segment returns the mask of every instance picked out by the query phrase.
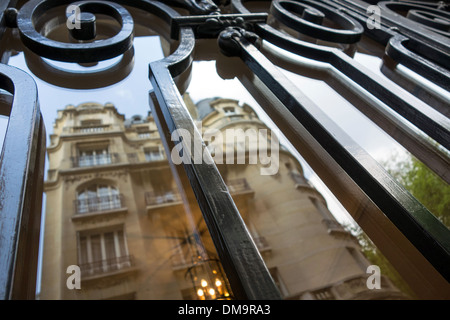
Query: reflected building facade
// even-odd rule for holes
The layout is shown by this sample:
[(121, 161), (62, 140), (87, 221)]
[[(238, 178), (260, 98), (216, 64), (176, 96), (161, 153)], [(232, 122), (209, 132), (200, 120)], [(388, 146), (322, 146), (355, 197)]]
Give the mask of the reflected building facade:
[[(233, 295), (219, 261), (198, 207), (186, 205), (186, 197), (173, 176), (167, 153), (164, 149), (152, 114), (125, 119), (112, 104), (85, 103), (77, 106), (70, 105), (59, 111), (48, 150), (49, 162), (48, 178), (45, 183), (46, 211), (40, 299), (232, 299)], [(270, 174), (262, 174), (269, 164), (249, 163), (253, 151), (260, 154), (275, 138), (250, 106), (231, 99), (216, 98), (203, 100), (195, 105), (186, 93), (184, 100), (193, 118), (202, 132), (208, 148), (216, 160), (232, 154), (237, 161), (222, 161), (217, 166), (240, 213), (283, 298), (288, 299), (396, 299), (404, 297), (385, 276), (381, 276), (381, 289), (371, 290), (366, 286), (368, 261), (363, 255), (355, 238), (338, 223), (328, 209), (324, 198), (305, 177), (299, 161), (284, 146), (277, 149), (277, 171)], [(72, 265), (79, 266), (81, 273), (81, 289), (69, 289), (67, 268)], [(241, 133), (243, 139), (234, 141), (205, 138), (211, 132), (224, 137), (229, 129)], [(244, 161), (237, 162), (240, 150)], [(266, 139), (266, 144), (261, 145), (261, 139)]]

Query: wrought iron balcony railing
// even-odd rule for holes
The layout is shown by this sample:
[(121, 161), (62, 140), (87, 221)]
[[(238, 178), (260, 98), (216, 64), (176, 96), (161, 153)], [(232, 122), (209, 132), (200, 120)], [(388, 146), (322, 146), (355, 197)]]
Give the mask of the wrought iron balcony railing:
[(78, 199), (74, 201), (75, 209), (75, 214), (84, 214), (104, 211), (118, 209), (123, 208), (123, 197), (120, 193), (116, 195), (110, 195), (104, 196), (90, 197), (83, 199)]
[(84, 278), (100, 275), (105, 275), (112, 272), (129, 268), (134, 266), (132, 256), (123, 256), (119, 257), (116, 257), (109, 259), (97, 261), (89, 263), (81, 264), (80, 266), (82, 280)]
[(112, 130), (112, 126), (108, 124), (104, 124), (106, 125), (85, 126), (79, 126), (67, 127), (63, 129), (65, 133), (69, 133), (73, 134), (73, 133), (77, 134), (79, 133), (83, 134), (92, 133), (98, 133)]
[(129, 153), (127, 154), (128, 162), (131, 164), (135, 164), (148, 162), (152, 162), (166, 160), (165, 154), (161, 153), (142, 153), (141, 155), (138, 153)]
[(146, 205), (149, 206), (154, 206), (173, 203), (176, 203), (181, 201), (181, 195), (178, 193), (173, 191), (169, 191), (165, 193), (157, 193), (153, 191), (150, 191), (145, 193), (145, 197)]
[(72, 166), (75, 168), (83, 167), (98, 166), (112, 164), (119, 163), (120, 159), (118, 153), (107, 153), (109, 154), (90, 155), (75, 157), (71, 158), (72, 162)]

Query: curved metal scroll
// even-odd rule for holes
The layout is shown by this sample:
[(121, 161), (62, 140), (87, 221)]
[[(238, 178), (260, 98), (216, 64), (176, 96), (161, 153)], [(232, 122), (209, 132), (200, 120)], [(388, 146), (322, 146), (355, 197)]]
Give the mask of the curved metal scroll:
[[(94, 62), (115, 57), (125, 52), (130, 49), (132, 45), (134, 24), (131, 16), (125, 8), (117, 4), (106, 1), (86, 1), (74, 2), (71, 0), (62, 1), (56, 0), (36, 0), (27, 2), (20, 10), (17, 19), (17, 23), (22, 41), (30, 50), (41, 56), (60, 61), (85, 63), (86, 62)], [(65, 43), (49, 39), (37, 31), (34, 26), (37, 19), (46, 11), (58, 6), (67, 4), (66, 5), (72, 4), (77, 5), (81, 11), (85, 10), (90, 13), (101, 13), (110, 15), (120, 23), (121, 29), (116, 35), (111, 38), (87, 43)]]
[(42, 196), (44, 169), (45, 143), (45, 130), (39, 108), (36, 86), (33, 79), (24, 72), (16, 68), (0, 64), (0, 87), (14, 95), (11, 110), (0, 110), (2, 114), (9, 115), (9, 122), (0, 159), (0, 299), (34, 299), (36, 283)]

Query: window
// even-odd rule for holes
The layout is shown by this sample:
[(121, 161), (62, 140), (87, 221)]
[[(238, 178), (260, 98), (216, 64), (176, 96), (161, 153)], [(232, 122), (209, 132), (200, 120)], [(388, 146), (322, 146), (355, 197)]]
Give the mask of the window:
[(118, 228), (106, 231), (90, 232), (80, 232), (78, 240), (79, 244), (78, 248), (79, 260), (82, 275), (93, 275), (122, 269), (131, 266), (131, 260), (128, 253), (123, 227)]
[(78, 166), (80, 167), (93, 166), (100, 165), (111, 164), (112, 160), (107, 147), (92, 149), (81, 150), (79, 151)]
[(163, 193), (160, 193), (160, 194), (156, 196), (156, 202), (159, 204), (164, 203), (168, 203), (177, 201), (179, 197), (177, 195), (173, 190), (168, 190)]
[(152, 191), (150, 192), (146, 192), (145, 197), (146, 204), (149, 206), (158, 205), (162, 204), (173, 203), (181, 201), (181, 195), (177, 192), (173, 190), (163, 190), (165, 191), (160, 191), (156, 192)]
[(85, 120), (81, 121), (81, 127), (79, 128), (79, 132), (84, 133), (99, 132), (104, 131), (104, 126), (102, 126), (102, 121), (98, 119), (91, 119), (89, 120)]
[(139, 139), (147, 139), (151, 138), (151, 132), (139, 132), (138, 135)]
[(152, 131), (150, 130), (148, 126), (141, 126), (136, 128), (138, 136), (141, 139), (150, 139), (152, 135)]
[(115, 209), (121, 208), (121, 198), (118, 190), (114, 187), (106, 185), (93, 185), (79, 192), (77, 196), (77, 212), (78, 214), (94, 212)]
[(165, 159), (164, 154), (159, 147), (151, 147), (149, 148), (144, 149), (144, 152), (146, 161), (157, 161)]
[(100, 126), (102, 124), (101, 120), (97, 119), (92, 119), (88, 120), (85, 120), (81, 121), (81, 126), (85, 127), (89, 127)]
[(236, 114), (235, 108), (233, 107), (224, 107), (223, 110), (226, 115), (232, 115)]

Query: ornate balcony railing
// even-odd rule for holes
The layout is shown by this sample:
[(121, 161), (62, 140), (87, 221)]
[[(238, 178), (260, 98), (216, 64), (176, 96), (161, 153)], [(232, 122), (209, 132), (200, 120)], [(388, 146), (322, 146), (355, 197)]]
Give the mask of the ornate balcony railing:
[(116, 257), (109, 259), (97, 261), (89, 263), (82, 264), (80, 265), (81, 275), (81, 279), (85, 278), (100, 275), (102, 275), (116, 271), (126, 269), (131, 267), (134, 265), (132, 256), (122, 256), (120, 257)]
[(90, 197), (83, 199), (78, 199), (74, 201), (75, 211), (76, 214), (84, 214), (112, 210), (123, 208), (124, 200), (123, 202), (123, 197), (120, 193), (116, 195), (111, 195), (94, 197)]
[(76, 168), (82, 167), (97, 166), (112, 164), (119, 163), (120, 159), (118, 153), (110, 153), (106, 154), (92, 155), (73, 157), (71, 158), (73, 167)]
[(165, 193), (157, 193), (153, 191), (150, 191), (145, 193), (145, 201), (147, 206), (154, 206), (173, 203), (176, 203), (181, 201), (181, 195), (178, 193), (173, 191), (169, 191)]
[(131, 164), (136, 164), (140, 163), (153, 162), (166, 160), (164, 153), (145, 153), (145, 152), (141, 154), (137, 153), (129, 153), (127, 154), (128, 162)]
[(68, 127), (64, 128), (64, 131), (68, 133), (73, 133), (77, 134), (80, 133), (84, 134), (91, 133), (98, 133), (112, 130), (112, 126), (108, 124), (104, 124), (106, 125), (85, 126), (78, 126)]

